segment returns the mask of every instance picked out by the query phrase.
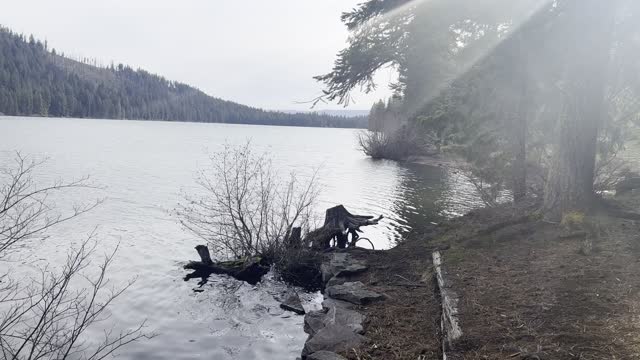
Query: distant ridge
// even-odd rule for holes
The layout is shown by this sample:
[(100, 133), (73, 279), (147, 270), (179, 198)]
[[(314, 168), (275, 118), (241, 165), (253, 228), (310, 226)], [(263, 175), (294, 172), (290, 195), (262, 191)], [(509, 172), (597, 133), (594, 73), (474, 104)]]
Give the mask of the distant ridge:
[(0, 113), (7, 115), (125, 119), (179, 121), (322, 127), (367, 128), (367, 117), (349, 117), (317, 112), (294, 113), (279, 111), (267, 111), (212, 97), (191, 86), (163, 78), (140, 69), (136, 70), (122, 64), (100, 67), (95, 60), (92, 65), (89, 60), (78, 61), (65, 57), (32, 36), (17, 34), (6, 28), (0, 27)]

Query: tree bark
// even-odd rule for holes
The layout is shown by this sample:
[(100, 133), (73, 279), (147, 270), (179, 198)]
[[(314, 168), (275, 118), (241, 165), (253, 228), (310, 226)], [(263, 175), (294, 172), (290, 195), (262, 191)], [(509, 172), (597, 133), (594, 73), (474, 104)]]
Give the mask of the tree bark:
[(597, 145), (597, 138), (600, 124), (605, 113), (605, 97), (606, 71), (610, 56), (611, 46), (611, 35), (617, 1), (587, 0), (573, 0), (568, 7), (565, 30), (568, 34), (566, 41), (568, 57), (565, 62), (566, 69), (565, 92), (558, 127), (558, 138), (546, 187), (543, 207), (545, 219), (557, 222), (567, 211), (586, 211), (593, 199), (593, 187)]
[(530, 98), (529, 83), (531, 80), (529, 76), (528, 57), (522, 34), (518, 34), (516, 40), (516, 48), (518, 60), (520, 64), (516, 71), (514, 78), (516, 81), (515, 89), (518, 89), (518, 100), (516, 101), (515, 118), (512, 125), (514, 133), (513, 149), (514, 161), (512, 168), (513, 196), (514, 203), (518, 203), (522, 201), (526, 198), (527, 188), (527, 168), (526, 164), (528, 121), (528, 117), (530, 106)]

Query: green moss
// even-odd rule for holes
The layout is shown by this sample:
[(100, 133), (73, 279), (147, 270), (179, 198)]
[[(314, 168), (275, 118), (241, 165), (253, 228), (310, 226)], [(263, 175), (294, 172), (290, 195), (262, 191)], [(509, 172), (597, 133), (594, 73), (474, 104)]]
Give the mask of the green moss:
[(561, 226), (568, 230), (574, 230), (579, 229), (583, 227), (585, 223), (585, 214), (581, 212), (574, 211), (568, 212), (563, 214), (561, 222)]

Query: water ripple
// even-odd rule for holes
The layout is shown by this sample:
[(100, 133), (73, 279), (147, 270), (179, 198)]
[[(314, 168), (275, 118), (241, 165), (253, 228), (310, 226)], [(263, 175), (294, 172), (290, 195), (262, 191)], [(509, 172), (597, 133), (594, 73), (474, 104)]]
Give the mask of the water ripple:
[[(96, 226), (104, 248), (111, 248), (120, 242), (121, 250), (110, 274), (113, 282), (122, 284), (135, 277), (137, 281), (111, 308), (111, 317), (90, 333), (89, 337), (99, 338), (103, 328), (129, 328), (146, 319), (151, 329), (160, 335), (151, 340), (137, 343), (121, 351), (120, 359), (275, 359), (296, 358), (307, 336), (302, 331), (302, 317), (282, 312), (273, 296), (284, 285), (269, 281), (254, 287), (225, 277), (214, 277), (199, 294), (192, 291), (197, 283), (181, 281), (184, 274), (180, 264), (196, 255), (192, 248), (201, 241), (183, 230), (170, 213), (180, 199), (180, 190), (193, 191), (194, 174), (209, 162), (206, 149), (217, 150), (226, 142), (243, 144), (249, 137), (256, 148), (273, 152), (276, 166), (308, 176), (319, 167), (322, 192), (316, 216), (323, 218), (324, 209), (341, 203), (355, 213), (385, 216), (379, 226), (363, 228), (364, 235), (373, 241), (377, 249), (390, 247), (414, 230), (447, 217), (462, 214), (479, 203), (472, 188), (457, 176), (437, 167), (415, 166), (368, 159), (352, 146), (356, 133), (352, 130), (181, 123), (60, 119), (0, 118), (0, 165), (8, 164), (15, 149), (32, 156), (48, 156), (50, 160), (41, 171), (44, 179), (77, 178), (88, 174), (105, 189), (56, 198), (57, 205), (64, 209), (76, 202), (106, 196), (104, 205), (75, 222), (59, 227), (39, 251), (47, 253), (49, 262), (63, 261), (69, 243), (79, 241)], [(306, 306), (313, 306), (313, 295), (309, 295)]]

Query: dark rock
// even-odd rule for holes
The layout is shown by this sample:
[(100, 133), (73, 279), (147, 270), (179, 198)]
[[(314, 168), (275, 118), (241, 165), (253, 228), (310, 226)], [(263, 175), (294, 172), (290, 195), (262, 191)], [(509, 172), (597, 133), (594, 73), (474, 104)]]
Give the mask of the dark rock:
[(339, 252), (330, 254), (329, 260), (324, 262), (321, 266), (322, 279), (325, 284), (335, 277), (343, 277), (360, 273), (366, 271), (368, 268), (364, 262), (354, 259), (349, 253), (343, 252)]
[(360, 261), (353, 260), (353, 262), (337, 272), (334, 276), (341, 277), (348, 276), (357, 274), (366, 271), (368, 268), (368, 266), (364, 265), (364, 263)]
[(307, 360), (345, 360), (347, 359), (333, 352), (325, 351), (319, 351), (307, 356)]
[(304, 332), (312, 336), (321, 329), (325, 326), (324, 319), (325, 321), (326, 312), (322, 310), (312, 311), (306, 314), (304, 320)]
[(337, 325), (346, 327), (352, 330), (353, 332), (361, 334), (364, 332), (362, 324), (364, 320), (364, 316), (360, 313), (354, 310), (353, 310), (338, 306), (332, 306), (326, 313), (323, 322), (325, 326)]
[(330, 298), (326, 298), (322, 303), (322, 306), (325, 311), (325, 312), (332, 308), (333, 307), (339, 307), (347, 309), (354, 309), (356, 305), (353, 304), (345, 301)]
[(286, 297), (284, 301), (280, 304), (280, 308), (286, 310), (291, 311), (299, 315), (304, 315), (305, 311), (302, 305), (302, 303), (299, 297), (295, 292), (290, 292)]
[(338, 352), (347, 350), (359, 346), (366, 338), (363, 336), (354, 332), (350, 329), (346, 327), (337, 325), (331, 325), (321, 329), (313, 336), (308, 339), (303, 349), (302, 354), (303, 358), (311, 354), (321, 351)]
[(358, 281), (359, 282), (348, 282), (341, 285), (335, 285), (327, 288), (326, 291), (327, 295), (335, 299), (342, 300), (355, 304), (360, 305), (371, 303), (371, 302), (384, 299), (384, 296), (375, 292), (366, 289), (363, 283)]
[(363, 326), (364, 316), (360, 313), (343, 305), (342, 303), (352, 305), (348, 303), (340, 301), (334, 301), (329, 303), (321, 311), (312, 311), (305, 316), (304, 323), (304, 331), (308, 334), (312, 336), (324, 327), (335, 325), (342, 326), (351, 329), (353, 332), (361, 334), (363, 333)]
[(323, 262), (321, 266), (321, 270), (323, 283), (327, 283), (331, 278), (347, 265), (347, 260), (349, 256), (347, 253), (332, 253), (328, 261)]
[(343, 277), (333, 276), (326, 284), (327, 287), (336, 285), (340, 285), (348, 281), (347, 280), (347, 279)]

